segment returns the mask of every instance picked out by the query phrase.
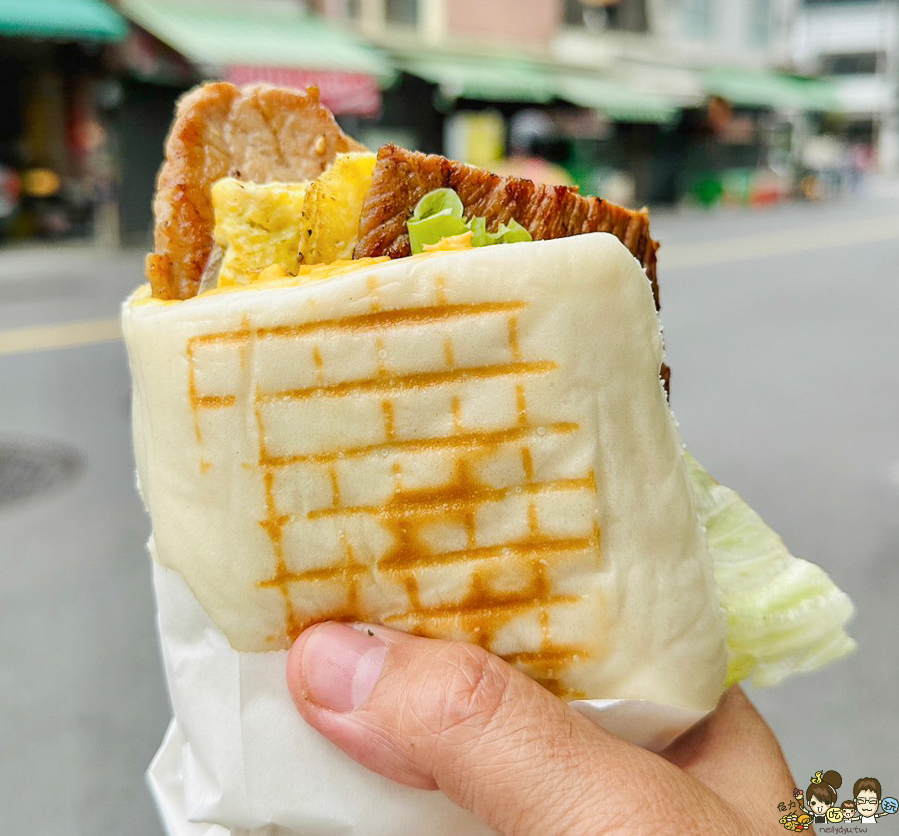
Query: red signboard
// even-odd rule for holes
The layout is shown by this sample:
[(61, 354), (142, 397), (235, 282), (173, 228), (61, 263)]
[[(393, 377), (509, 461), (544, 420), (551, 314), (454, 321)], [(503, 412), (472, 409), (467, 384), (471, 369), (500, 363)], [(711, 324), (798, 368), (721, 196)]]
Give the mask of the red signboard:
[(313, 84), (319, 88), (321, 100), (333, 113), (364, 116), (375, 116), (381, 108), (381, 93), (375, 78), (368, 74), (320, 70), (308, 70), (260, 66), (233, 65), (228, 68), (225, 75), (226, 79), (237, 85), (256, 83), (267, 83), (283, 87), (305, 88)]

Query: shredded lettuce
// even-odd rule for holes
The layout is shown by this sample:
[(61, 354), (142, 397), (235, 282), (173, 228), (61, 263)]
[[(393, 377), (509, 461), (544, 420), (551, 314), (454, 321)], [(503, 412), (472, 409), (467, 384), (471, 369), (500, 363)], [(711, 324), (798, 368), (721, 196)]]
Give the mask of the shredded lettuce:
[(523, 226), (513, 219), (507, 224), (500, 224), (495, 232), (486, 231), (486, 220), (482, 217), (473, 217), (469, 223), (469, 227), (472, 232), (472, 245), (476, 247), (504, 243), (512, 243), (520, 241), (532, 241), (531, 235)]
[(852, 603), (821, 568), (792, 555), (777, 534), (732, 490), (716, 482), (689, 454), (685, 453), (699, 519), (704, 527), (727, 620), (728, 666), (728, 684), (751, 679), (755, 685), (775, 685), (791, 674), (816, 670), (852, 652), (856, 645), (844, 629), (854, 610)]
[(407, 222), (410, 239), (412, 254), (423, 252), (426, 245), (433, 245), (446, 238), (462, 234), (467, 231), (467, 227), (463, 220), (452, 215), (445, 210), (418, 220), (411, 220)]
[(451, 188), (441, 188), (429, 192), (419, 200), (407, 225), (412, 254), (422, 253), (426, 245), (433, 245), (446, 238), (462, 234), (468, 231), (472, 231), (472, 246), (476, 247), (533, 240), (530, 233), (513, 218), (506, 224), (500, 224), (496, 231), (490, 232), (486, 230), (486, 219), (474, 216), (467, 221), (463, 218), (464, 207), (457, 193)]
[(452, 188), (440, 188), (431, 191), (422, 197), (415, 206), (412, 217), (415, 220), (420, 220), (437, 214), (446, 213), (462, 221), (464, 209), (461, 199)]

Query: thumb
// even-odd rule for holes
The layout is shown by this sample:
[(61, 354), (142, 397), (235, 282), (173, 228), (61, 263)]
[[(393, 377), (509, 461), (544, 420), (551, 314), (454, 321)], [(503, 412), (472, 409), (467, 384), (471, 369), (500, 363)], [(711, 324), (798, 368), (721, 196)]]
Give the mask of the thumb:
[(359, 762), (382, 775), (415, 787), (440, 790), (493, 828), (515, 836), (570, 832), (589, 825), (590, 833), (609, 833), (629, 822), (628, 833), (641, 832), (632, 813), (639, 807), (647, 832), (659, 832), (661, 822), (672, 819), (672, 798), (656, 820), (646, 805), (646, 784), (659, 779), (673, 789), (682, 781), (685, 810), (689, 815), (700, 789), (672, 765), (603, 731), (531, 680), (495, 656), (473, 645), (418, 638), (381, 627), (328, 622), (308, 628), (295, 642), (288, 660), (288, 683), (296, 705), (307, 722)]

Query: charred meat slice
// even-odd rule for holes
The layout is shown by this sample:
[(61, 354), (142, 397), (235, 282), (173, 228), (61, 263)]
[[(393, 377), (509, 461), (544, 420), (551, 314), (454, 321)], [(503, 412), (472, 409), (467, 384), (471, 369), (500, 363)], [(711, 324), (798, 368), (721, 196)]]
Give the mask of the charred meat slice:
[(155, 252), (147, 255), (146, 272), (155, 297), (166, 299), (183, 299), (195, 296), (213, 245), (214, 218), (210, 192), (213, 182), (225, 176), (256, 182), (311, 180), (320, 174), (338, 153), (365, 149), (342, 132), (331, 114), (321, 103), (315, 87), (305, 91), (256, 86), (241, 89), (227, 83), (212, 83), (193, 90), (179, 101), (175, 118), (166, 144), (165, 161), (158, 176), (155, 203)]
[(411, 254), (406, 223), (419, 199), (436, 188), (449, 187), (459, 194), (466, 214), (484, 217), (490, 230), (512, 219), (526, 227), (536, 241), (600, 231), (615, 234), (642, 264), (650, 281), (657, 308), (659, 303), (656, 269), (657, 243), (650, 238), (648, 212), (627, 210), (595, 197), (583, 196), (570, 187), (541, 185), (528, 180), (501, 176), (439, 156), (409, 151), (393, 145), (385, 145), (380, 149), (370, 189), (363, 204), (358, 243), (353, 257), (377, 256), (402, 257)]

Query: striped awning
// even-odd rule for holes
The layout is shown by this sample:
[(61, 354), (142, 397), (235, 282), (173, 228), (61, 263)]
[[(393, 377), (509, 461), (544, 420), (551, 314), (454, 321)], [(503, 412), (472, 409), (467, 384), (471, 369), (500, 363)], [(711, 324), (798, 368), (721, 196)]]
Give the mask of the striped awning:
[(198, 66), (202, 74), (208, 77), (224, 77), (236, 83), (268, 82), (285, 86), (318, 85), (324, 102), (336, 113), (371, 115), (380, 109), (382, 87), (392, 82), (395, 72), (379, 51), (352, 35), (303, 10), (299, 4), (253, 0), (121, 0), (121, 10), (131, 20)]
[(834, 82), (828, 79), (801, 76), (766, 70), (747, 70), (721, 67), (708, 70), (704, 75), (704, 85), (707, 92), (727, 99), (738, 105), (747, 107), (824, 112), (839, 110), (839, 100)]
[(534, 103), (547, 102), (554, 97), (546, 72), (540, 67), (531, 62), (503, 57), (419, 53), (414, 55), (398, 55), (395, 59), (398, 66), (409, 73), (437, 85), (441, 93), (449, 99), (466, 98), (490, 101)]
[(592, 74), (562, 72), (554, 75), (554, 85), (559, 98), (581, 107), (593, 109), (612, 120), (622, 122), (668, 124), (676, 118), (680, 109), (677, 103), (670, 97), (663, 94), (643, 91), (620, 79)]
[(1, 0), (0, 5), (0, 36), (13, 36), (60, 40), (117, 41), (125, 37), (127, 30), (126, 22), (115, 10), (101, 0)]

